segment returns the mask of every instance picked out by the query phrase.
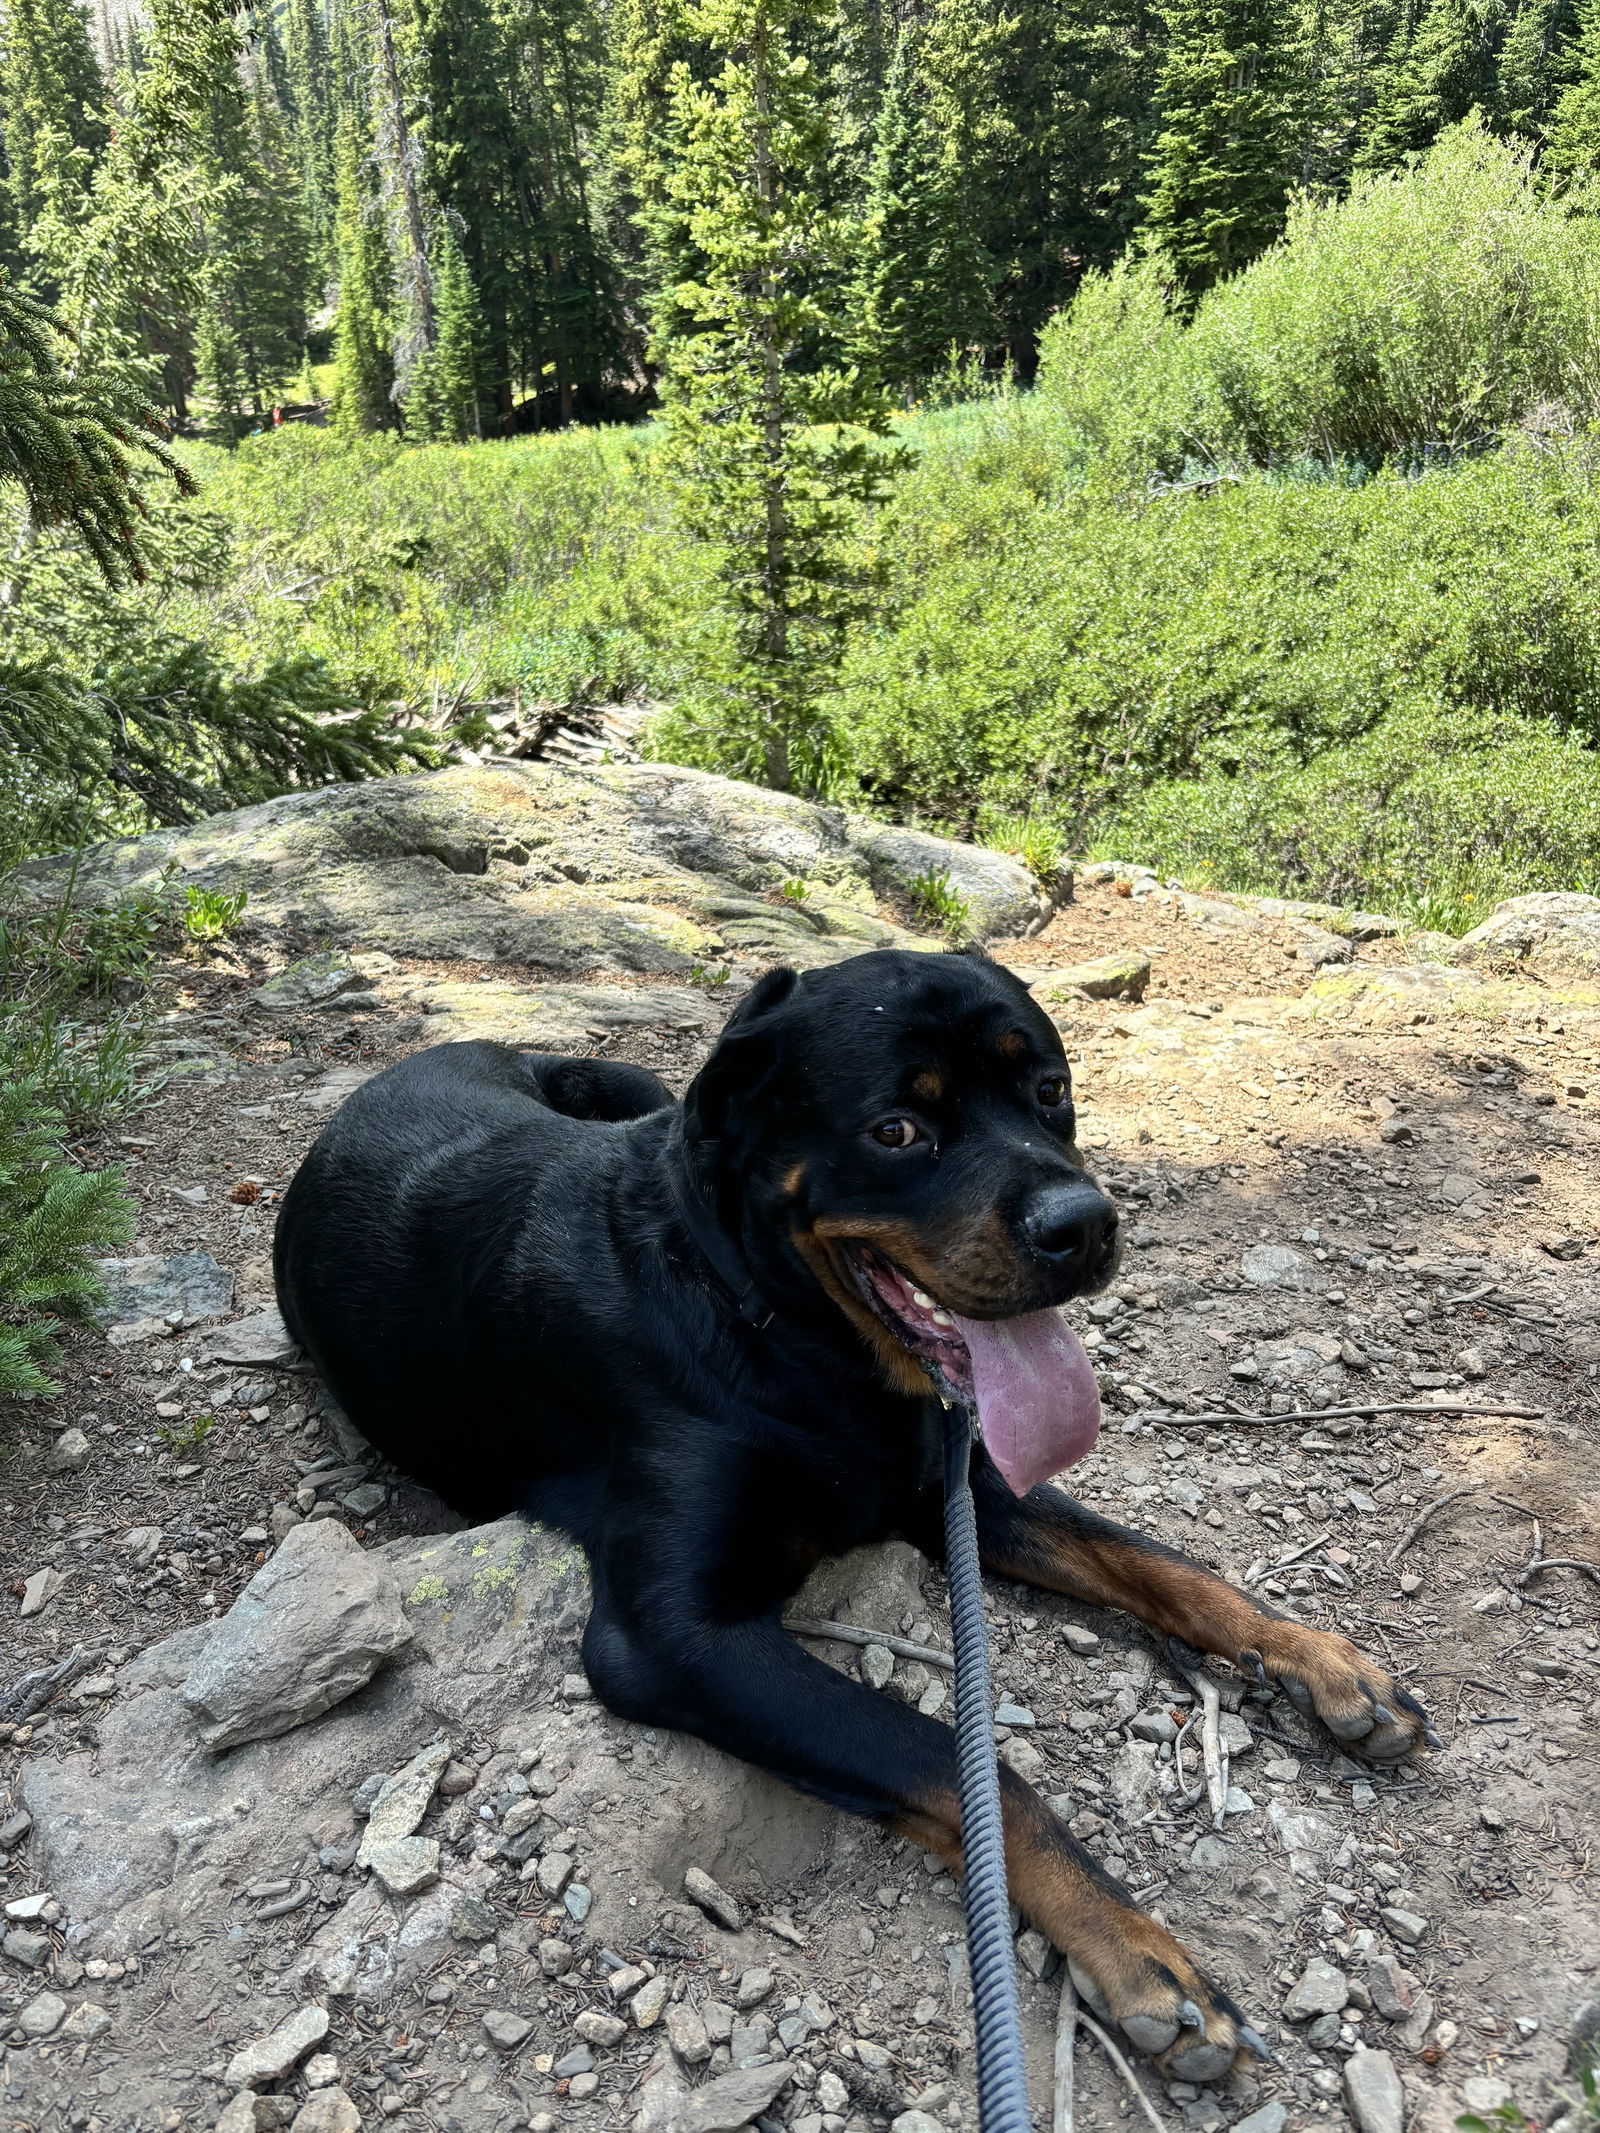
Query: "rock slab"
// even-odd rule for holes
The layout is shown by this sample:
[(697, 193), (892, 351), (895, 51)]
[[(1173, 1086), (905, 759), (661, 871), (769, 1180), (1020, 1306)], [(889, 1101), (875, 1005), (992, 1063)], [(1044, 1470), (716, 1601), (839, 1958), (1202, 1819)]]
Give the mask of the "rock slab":
[(1345, 2066), (1344, 2081), (1347, 2102), (1359, 2133), (1403, 2133), (1405, 2104), (1403, 2087), (1393, 2059), (1388, 2053), (1362, 2048), (1352, 2053)]
[(310, 2004), (296, 2010), (265, 2037), (243, 2047), (230, 2062), (224, 2075), (228, 2086), (235, 2089), (253, 2089), (284, 2078), (328, 2032), (330, 2018), (324, 2008)]
[(338, 1520), (321, 1520), (295, 1526), (214, 1630), (182, 1688), (182, 1697), (199, 1716), (201, 1738), (214, 1753), (281, 1734), (318, 1717), (368, 1683), (385, 1660), (412, 1639), (394, 1570), (380, 1555), (362, 1551)]

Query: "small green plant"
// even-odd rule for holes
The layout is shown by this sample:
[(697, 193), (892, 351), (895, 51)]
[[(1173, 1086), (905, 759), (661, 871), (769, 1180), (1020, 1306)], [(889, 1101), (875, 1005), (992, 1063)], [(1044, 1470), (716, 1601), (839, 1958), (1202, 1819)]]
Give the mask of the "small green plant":
[(58, 1148), (62, 1119), (38, 1079), (0, 1075), (0, 1399), (54, 1392), (47, 1369), (59, 1359), (58, 1318), (85, 1316), (104, 1294), (92, 1268), (92, 1256), (128, 1240), (136, 1214), (120, 1170), (82, 1171), (66, 1160)]
[(1446, 890), (1426, 890), (1406, 900), (1403, 910), (1417, 930), (1442, 933), (1459, 938), (1477, 924), (1485, 914), (1472, 894)]
[(201, 1413), (184, 1422), (168, 1425), (155, 1432), (156, 1440), (172, 1453), (183, 1453), (198, 1450), (215, 1428), (217, 1417), (211, 1413)]
[(693, 965), (688, 974), (690, 982), (706, 989), (713, 990), (726, 986), (732, 975), (732, 964), (714, 965)]
[(918, 913), (925, 921), (936, 925), (953, 941), (963, 941), (971, 937), (972, 917), (970, 904), (954, 888), (948, 870), (931, 869), (912, 880), (909, 894)]
[(226, 937), (238, 924), (248, 904), (248, 891), (244, 889), (231, 893), (190, 886), (185, 891), (184, 929), (190, 939), (201, 942), (212, 941)]
[(979, 840), (985, 847), (1019, 859), (1039, 881), (1048, 883), (1057, 874), (1065, 853), (1065, 839), (1059, 823), (1032, 813), (1004, 813), (987, 811), (980, 817)]
[(783, 880), (778, 887), (778, 896), (784, 902), (797, 907), (803, 905), (809, 900), (811, 892), (808, 883), (801, 877), (791, 877)]

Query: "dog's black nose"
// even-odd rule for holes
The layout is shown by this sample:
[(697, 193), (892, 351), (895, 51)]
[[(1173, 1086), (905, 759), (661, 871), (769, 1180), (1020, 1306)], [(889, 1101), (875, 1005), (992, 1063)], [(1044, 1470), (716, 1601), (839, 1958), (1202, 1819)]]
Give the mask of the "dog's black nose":
[(1116, 1225), (1116, 1210), (1094, 1186), (1081, 1181), (1050, 1187), (1037, 1198), (1023, 1222), (1024, 1233), (1034, 1250), (1062, 1267), (1087, 1272), (1100, 1264)]

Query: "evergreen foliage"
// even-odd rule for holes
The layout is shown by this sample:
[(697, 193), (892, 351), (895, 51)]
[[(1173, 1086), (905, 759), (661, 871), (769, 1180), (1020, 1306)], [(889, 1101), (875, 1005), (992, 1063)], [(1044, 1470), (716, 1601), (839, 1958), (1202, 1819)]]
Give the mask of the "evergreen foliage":
[[(54, 1391), (49, 1369), (59, 1358), (58, 1317), (84, 1317), (104, 1294), (91, 1265), (91, 1256), (125, 1242), (132, 1234), (136, 1210), (120, 1170), (83, 1171), (64, 1160), (59, 1150), (60, 1119), (37, 1079), (0, 1077), (0, 1401)], [(5, 1055), (4, 1032), (0, 1025), (0, 1059)]]
[(437, 246), (434, 285), (437, 341), (414, 366), (407, 412), (407, 434), (420, 442), (462, 442), (483, 436), (484, 403), (489, 391), (489, 372), (486, 357), (487, 332), (467, 264), (452, 231), (447, 230)]
[(845, 325), (828, 300), (855, 246), (849, 223), (825, 205), (829, 143), (821, 83), (796, 34), (819, 23), (823, 0), (701, 0), (690, 19), (722, 61), (706, 84), (680, 63), (672, 83), (672, 159), (663, 214), (681, 232), (680, 253), (702, 262), (697, 274), (664, 287), (658, 303), (657, 340), (666, 375), (667, 463), (687, 529), (713, 551), (733, 629), (677, 711), (676, 729), (696, 755), (760, 777), (777, 788), (816, 787), (825, 777), (821, 697), (847, 625), (864, 612), (875, 571), (859, 549), (859, 511), (880, 496), (891, 460), (872, 441), (888, 425), (877, 391), (840, 357)]
[(371, 167), (362, 121), (348, 111), (340, 121), (336, 173), (335, 259), (338, 293), (334, 341), (336, 371), (332, 417), (341, 434), (355, 435), (394, 427), (394, 379), (388, 316), (391, 288), (389, 255), (377, 196), (369, 182)]
[(1145, 226), (1147, 241), (1164, 255), (1189, 294), (1196, 294), (1246, 265), (1267, 247), (1281, 227), (1294, 170), (1295, 110), (1288, 21), (1277, 0), (1164, 0), (1165, 44), (1154, 94), (1158, 131), (1150, 157)]
[(143, 509), (138, 478), (155, 465), (182, 489), (193, 491), (193, 479), (168, 451), (164, 430), (131, 381), (115, 368), (92, 369), (67, 360), (76, 353), (48, 310), (0, 280), (0, 481), (15, 481), (25, 498), (29, 532), (64, 525), (77, 535), (109, 581), (142, 574), (139, 537)]
[[(8, 0), (0, 27), (0, 120), (3, 132), (5, 219), (12, 235), (8, 263), (26, 273), (31, 265), (29, 236), (45, 218), (80, 214), (93, 169), (105, 149), (107, 91), (90, 40), (86, 18), (76, 0)], [(47, 274), (38, 292), (50, 299), (56, 292)]]

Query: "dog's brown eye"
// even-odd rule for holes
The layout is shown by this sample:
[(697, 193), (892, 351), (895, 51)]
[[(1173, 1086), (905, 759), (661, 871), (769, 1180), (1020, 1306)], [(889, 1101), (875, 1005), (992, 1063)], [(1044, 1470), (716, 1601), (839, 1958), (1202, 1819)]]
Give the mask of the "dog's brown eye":
[(1068, 1084), (1065, 1076), (1047, 1076), (1039, 1085), (1037, 1093), (1039, 1102), (1048, 1107), (1057, 1107), (1066, 1100), (1068, 1093)]
[(912, 1120), (902, 1117), (893, 1117), (879, 1122), (871, 1130), (873, 1138), (885, 1147), (900, 1148), (911, 1146), (919, 1136), (918, 1129)]

